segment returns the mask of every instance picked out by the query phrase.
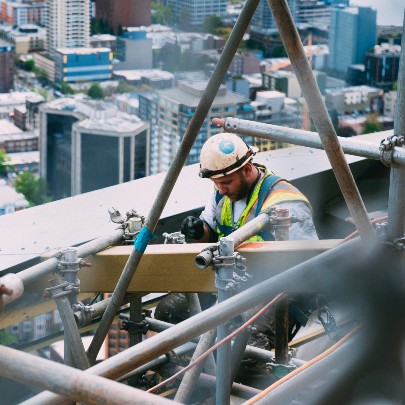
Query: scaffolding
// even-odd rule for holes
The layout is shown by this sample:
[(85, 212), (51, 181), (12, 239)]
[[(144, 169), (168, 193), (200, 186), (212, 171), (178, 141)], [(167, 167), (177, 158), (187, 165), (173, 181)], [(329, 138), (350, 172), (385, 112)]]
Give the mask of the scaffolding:
[[(324, 149), (359, 235), (240, 292), (238, 288), (248, 278), (241, 253), (234, 250), (244, 241), (267, 226), (275, 226), (278, 241), (288, 239), (289, 214), (276, 209), (260, 214), (257, 218), (215, 244), (204, 248), (195, 258), (196, 267), (202, 270), (214, 264), (218, 303), (202, 312), (195, 292), (186, 294), (192, 316), (177, 325), (163, 324), (148, 318), (147, 326), (160, 333), (143, 340), (145, 320), (142, 316), (141, 294), (126, 294), (178, 177), (231, 61), (257, 7), (259, 0), (248, 0), (229, 38), (148, 216), (134, 234), (134, 214), (117, 221), (122, 225), (111, 234), (75, 248), (68, 248), (40, 264), (1, 278), (1, 307), (4, 311), (9, 303), (20, 298), (26, 286), (45, 275), (58, 272), (44, 292), (57, 303), (65, 331), (65, 366), (0, 345), (0, 375), (46, 390), (23, 403), (28, 404), (68, 404), (74, 401), (94, 404), (107, 403), (163, 404), (172, 402), (187, 403), (198, 383), (208, 387), (217, 405), (230, 404), (232, 394), (247, 399), (247, 403), (310, 403), (346, 403), (353, 398), (364, 399), (368, 388), (372, 387), (372, 396), (396, 402), (404, 399), (401, 353), (403, 334), (398, 326), (403, 320), (403, 258), (405, 242), (405, 154), (404, 149), (405, 119), (405, 25), (403, 33), (394, 128), (394, 135), (377, 146), (355, 140), (338, 138), (328, 114), (285, 0), (268, 0), (285, 47), (300, 84), (317, 133), (280, 127), (232, 118), (215, 119), (213, 124), (237, 133)], [(289, 358), (286, 331), (289, 325), (286, 294), (313, 293), (329, 291), (352, 317), (372, 318), (372, 322), (365, 322), (315, 360), (307, 362)], [(276, 306), (276, 348), (272, 365), (286, 374), (264, 391), (234, 383), (235, 374), (244, 354), (268, 359), (270, 355), (247, 345), (248, 328), (254, 318), (261, 314), (252, 308), (265, 304)], [(137, 237), (114, 291), (107, 300), (85, 307), (76, 299), (81, 286), (76, 277), (80, 268), (87, 263), (79, 258), (90, 256), (108, 247), (120, 244), (127, 229)], [(387, 226), (377, 233), (367, 213), (344, 153), (375, 159), (390, 167), (390, 180)], [(131, 386), (131, 379), (142, 371), (157, 367), (169, 361), (165, 354), (184, 350), (196, 350), (188, 367), (177, 370), (176, 379), (184, 376), (173, 400)], [(118, 311), (125, 302), (130, 304), (129, 314), (125, 320), (132, 327), (130, 348), (96, 365), (96, 357)], [(87, 354), (81, 341), (79, 328), (95, 321), (99, 322)], [(384, 346), (385, 353), (378, 366), (383, 372), (367, 373), (377, 348)], [(243, 324), (235, 333), (230, 331), (228, 322), (238, 316), (243, 317)], [(353, 380), (358, 379), (365, 385), (354, 388)], [(217, 348), (216, 359), (210, 354)], [(316, 381), (317, 389), (314, 394), (313, 386)], [(178, 244), (178, 252), (185, 245)], [(129, 385), (114, 381), (128, 381)]]

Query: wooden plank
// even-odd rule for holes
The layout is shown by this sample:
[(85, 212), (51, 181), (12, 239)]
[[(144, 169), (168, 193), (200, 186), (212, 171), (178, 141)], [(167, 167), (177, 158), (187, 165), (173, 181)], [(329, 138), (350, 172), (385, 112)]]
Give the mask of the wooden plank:
[[(146, 293), (153, 292), (215, 292), (214, 279), (214, 273), (211, 268), (200, 270), (194, 264), (195, 257), (206, 247), (211, 244), (186, 244), (180, 245), (165, 244), (148, 246), (129, 287), (128, 292)], [(273, 276), (295, 265), (327, 250), (337, 245), (341, 240), (302, 240), (300, 241), (266, 242), (243, 244), (238, 250), (246, 259), (246, 265), (249, 273), (253, 275), (258, 282)], [(94, 266), (82, 269), (79, 274), (81, 282), (81, 292), (112, 292), (133, 248), (132, 246), (118, 246), (103, 251), (85, 259)], [(43, 289), (44, 280), (40, 280), (29, 286), (34, 292)]]

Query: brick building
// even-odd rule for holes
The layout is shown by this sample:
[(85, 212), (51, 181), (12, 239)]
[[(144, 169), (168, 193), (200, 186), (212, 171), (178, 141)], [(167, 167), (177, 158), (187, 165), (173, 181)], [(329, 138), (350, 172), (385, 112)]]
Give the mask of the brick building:
[(148, 26), (151, 24), (151, 0), (96, 0), (96, 20), (107, 22), (108, 26), (113, 29), (114, 33), (117, 34), (119, 27), (125, 27)]

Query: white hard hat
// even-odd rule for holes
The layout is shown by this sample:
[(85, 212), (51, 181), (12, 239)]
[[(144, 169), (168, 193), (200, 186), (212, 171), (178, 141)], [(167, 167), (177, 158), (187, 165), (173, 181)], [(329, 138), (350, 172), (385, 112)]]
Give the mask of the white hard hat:
[(200, 156), (200, 177), (207, 178), (216, 178), (225, 176), (236, 171), (250, 161), (251, 161), (258, 149), (256, 148), (249, 147), (241, 138), (234, 134), (230, 133), (220, 133), (209, 138), (205, 143), (202, 148)]

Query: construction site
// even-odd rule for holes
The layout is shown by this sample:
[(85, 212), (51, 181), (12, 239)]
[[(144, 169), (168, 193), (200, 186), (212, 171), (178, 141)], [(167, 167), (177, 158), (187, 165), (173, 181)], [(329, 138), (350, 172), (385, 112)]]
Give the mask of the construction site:
[[(189, 215), (200, 216), (213, 182), (198, 177), (199, 165), (183, 166), (260, 0), (248, 0), (243, 8), (186, 131), (169, 171), (42, 205), (0, 217), (0, 330), (58, 309), (64, 331), (16, 348), (0, 344), (0, 403), (33, 405), (82, 403), (87, 404), (401, 404), (405, 403), (404, 295), (405, 205), (405, 25), (403, 34), (393, 130), (345, 138), (337, 137), (288, 7), (288, 0), (268, 0), (287, 54), (299, 82), (316, 132), (224, 117), (211, 122), (226, 132), (296, 145), (285, 149), (258, 153), (253, 159), (291, 182), (309, 199), (319, 240), (289, 240), (289, 229), (294, 221), (300, 221), (283, 208), (272, 207), (216, 243), (190, 243), (180, 231), (182, 220)], [(169, 293), (182, 293), (186, 303), (184, 320), (177, 323), (163, 322), (153, 316), (157, 305)], [(274, 314), (274, 348), (269, 351), (251, 344), (250, 339), (260, 319), (271, 308)], [(113, 324), (129, 336), (129, 347), (102, 361), (98, 357)], [(57, 341), (63, 342), (63, 365), (32, 353)], [(299, 328), (291, 330), (291, 298), (305, 303)], [(266, 228), (274, 233), (275, 242), (244, 242)], [(217, 301), (205, 309), (199, 298), (208, 294)], [(85, 346), (83, 336), (91, 339)]]

